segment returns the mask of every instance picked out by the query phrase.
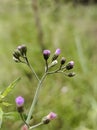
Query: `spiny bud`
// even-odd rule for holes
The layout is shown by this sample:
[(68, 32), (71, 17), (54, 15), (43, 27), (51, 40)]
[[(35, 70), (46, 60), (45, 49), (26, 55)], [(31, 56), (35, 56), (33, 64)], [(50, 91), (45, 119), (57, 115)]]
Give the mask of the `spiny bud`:
[(50, 50), (44, 50), (43, 53), (44, 59), (47, 60), (48, 60), (48, 59), (50, 56)]
[(23, 112), (24, 99), (23, 97), (19, 96), (15, 99), (15, 100), (18, 112), (20, 113)]
[(48, 124), (49, 122), (57, 117), (57, 114), (53, 112), (50, 112), (47, 116), (42, 119), (42, 121), (44, 124)]
[(66, 66), (66, 69), (69, 70), (73, 68), (74, 66), (74, 61), (70, 61)]
[(76, 73), (72, 72), (68, 74), (68, 77), (72, 77), (76, 75), (74, 74)]
[(65, 64), (66, 60), (63, 56), (61, 59), (61, 65)]
[(46, 117), (44, 117), (42, 120), (43, 124), (47, 124), (51, 121)]
[(22, 56), (26, 56), (27, 48), (25, 45), (20, 45), (20, 47), (19, 45), (17, 49), (19, 50), (19, 51), (21, 55)]
[(61, 52), (62, 51), (58, 48), (59, 49), (56, 49), (55, 53), (52, 58), (52, 61), (56, 60), (60, 54)]

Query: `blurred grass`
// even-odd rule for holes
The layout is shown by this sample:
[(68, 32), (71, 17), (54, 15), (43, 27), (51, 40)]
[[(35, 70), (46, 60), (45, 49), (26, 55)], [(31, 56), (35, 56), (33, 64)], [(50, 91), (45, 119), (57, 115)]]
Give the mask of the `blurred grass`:
[[(42, 6), (40, 2), (40, 16), (42, 24), (44, 35), (45, 46), (53, 53), (57, 47), (63, 51), (59, 59), (63, 56), (66, 56), (67, 62), (70, 60), (75, 60), (75, 66), (74, 71), (76, 72), (76, 76), (73, 78), (68, 78), (62, 75), (57, 75), (49, 76), (46, 80), (43, 85), (43, 91), (41, 91), (38, 104), (37, 105), (35, 111), (36, 112), (34, 116), (36, 119), (33, 123), (40, 121), (42, 117), (49, 113), (50, 111), (54, 111), (58, 114), (58, 118), (52, 122), (48, 125), (42, 126), (35, 130), (50, 130), (48, 129), (57, 130), (93, 130), (97, 129), (97, 83), (96, 75), (97, 69), (96, 65), (97, 63), (97, 55), (96, 57), (97, 49), (97, 6), (83, 6), (73, 7), (72, 4), (60, 5), (58, 9), (51, 0), (47, 2), (49, 3), (43, 5)], [(25, 108), (27, 112), (28, 110), (35, 91), (37, 82), (34, 77), (26, 66), (21, 64), (15, 64), (12, 59), (12, 54), (14, 50), (18, 45), (23, 44), (27, 45), (28, 49), (28, 53), (29, 59), (39, 76), (41, 77), (44, 71), (44, 61), (41, 52), (37, 37), (37, 32), (33, 15), (33, 11), (31, 5), (31, 1), (22, 0), (20, 1), (4, 0), (0, 2), (0, 60), (1, 58), (0, 67), (0, 88), (2, 91), (6, 87), (15, 79), (21, 75), (22, 79), (14, 90), (9, 96), (7, 100), (14, 104), (13, 107), (5, 109), (6, 112), (11, 110), (14, 111), (16, 110), (14, 100), (16, 96), (21, 95), (25, 97), (26, 103)], [(6, 130), (10, 127), (10, 129), (20, 129), (18, 128), (21, 124), (21, 121), (12, 121), (5, 118), (3, 125), (1, 129)]]

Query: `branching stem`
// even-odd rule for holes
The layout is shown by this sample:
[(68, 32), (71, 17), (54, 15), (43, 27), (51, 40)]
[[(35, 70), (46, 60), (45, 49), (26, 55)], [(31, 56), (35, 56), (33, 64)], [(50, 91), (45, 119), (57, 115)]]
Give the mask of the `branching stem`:
[(30, 127), (29, 130), (33, 129), (41, 125), (43, 125), (43, 122), (41, 122), (35, 125)]
[(30, 108), (26, 122), (28, 125), (29, 123), (34, 110), (34, 108), (36, 104), (39, 94), (39, 92), (43, 82), (46, 77), (47, 73), (44, 73), (44, 74), (38, 84), (34, 98), (32, 102), (32, 104)]

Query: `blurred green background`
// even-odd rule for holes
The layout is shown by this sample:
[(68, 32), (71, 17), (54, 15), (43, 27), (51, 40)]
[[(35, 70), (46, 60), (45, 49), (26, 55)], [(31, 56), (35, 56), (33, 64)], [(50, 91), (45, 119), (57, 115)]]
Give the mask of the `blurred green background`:
[[(46, 49), (50, 49), (53, 55), (56, 48), (61, 48), (61, 54), (58, 60), (60, 60), (62, 56), (66, 57), (67, 62), (71, 60), (75, 60), (75, 64), (74, 71), (76, 72), (76, 76), (72, 78), (65, 77), (64, 75), (58, 74), (51, 75), (47, 77), (43, 85), (35, 111), (33, 124), (40, 122), (41, 118), (46, 115), (51, 111), (57, 113), (58, 117), (56, 120), (47, 125), (41, 126), (35, 130), (97, 130), (97, 66), (97, 5), (78, 5), (74, 6), (71, 2), (66, 3), (62, 1), (46, 0), (39, 0), (38, 6), (39, 8), (39, 15), (42, 28), (43, 34), (44, 45)], [(44, 67), (45, 63), (41, 51), (41, 47), (39, 43), (37, 28), (35, 22), (35, 12), (33, 11), (32, 2), (31, 0), (28, 1), (24, 0), (0, 0), (0, 91), (2, 91), (14, 80), (18, 77), (22, 77), (21, 81), (17, 85), (10, 95), (8, 96), (6, 100), (13, 104), (12, 106), (4, 109), (5, 112), (16, 111), (15, 102), (15, 98), (20, 95), (25, 98), (25, 112), (27, 113), (34, 95), (35, 89), (36, 91), (37, 82), (35, 78), (31, 73), (28, 67), (22, 64), (18, 64), (14, 62), (12, 58), (12, 54), (15, 48), (19, 45), (24, 44), (27, 46), (28, 50), (27, 54), (32, 65), (39, 77), (43, 75), (44, 71)], [(22, 124), (22, 121), (9, 117), (12, 119), (4, 118), (3, 123), (1, 130), (19, 130)]]

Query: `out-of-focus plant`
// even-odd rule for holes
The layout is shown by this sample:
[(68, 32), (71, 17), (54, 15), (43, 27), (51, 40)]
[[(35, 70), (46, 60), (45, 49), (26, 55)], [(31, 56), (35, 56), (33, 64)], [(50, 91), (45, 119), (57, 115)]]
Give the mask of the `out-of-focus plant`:
[(17, 83), (20, 79), (21, 78), (18, 78), (10, 84), (3, 92), (0, 92), (0, 129), (2, 124), (3, 119), (3, 115), (5, 118), (6, 116), (8, 114), (3, 111), (3, 107), (7, 107), (13, 105), (11, 104), (10, 103), (6, 101), (6, 99), (9, 93), (13, 90)]
[(48, 59), (50, 58), (51, 52), (50, 50), (43, 50), (43, 57), (45, 61), (45, 68), (44, 66), (45, 70), (43, 75), (40, 79), (39, 77), (34, 70), (28, 59), (27, 54), (27, 47), (24, 45), (20, 45), (20, 47), (19, 45), (15, 51), (14, 50), (13, 57), (14, 61), (18, 63), (22, 63), (27, 65), (35, 76), (38, 82), (37, 87), (32, 103), (29, 111), (27, 117), (27, 119), (25, 119), (24, 114), (25, 116), (24, 107), (24, 98), (21, 96), (16, 97), (15, 102), (16, 102), (17, 110), (18, 111), (20, 115), (22, 120), (23, 120), (24, 124), (21, 129), (24, 130), (33, 129), (39, 126), (44, 124), (48, 124), (51, 120), (56, 118), (57, 116), (57, 114), (53, 112), (51, 112), (46, 116), (43, 117), (39, 123), (35, 125), (31, 125), (30, 122), (31, 118), (33, 115), (33, 114), (35, 107), (36, 104), (39, 96), (40, 89), (42, 89), (42, 84), (46, 77), (47, 76), (51, 74), (60, 73), (64, 75), (69, 77), (73, 77), (75, 74), (75, 73), (70, 71), (74, 66), (74, 61), (71, 61), (66, 64), (66, 58), (64, 57), (63, 56), (59, 62), (59, 67), (58, 65), (57, 69), (53, 67), (57, 65), (55, 64), (58, 64), (58, 58), (61, 52), (61, 50), (59, 48), (57, 49), (56, 50), (52, 57), (51, 56), (51, 60), (49, 63)]

